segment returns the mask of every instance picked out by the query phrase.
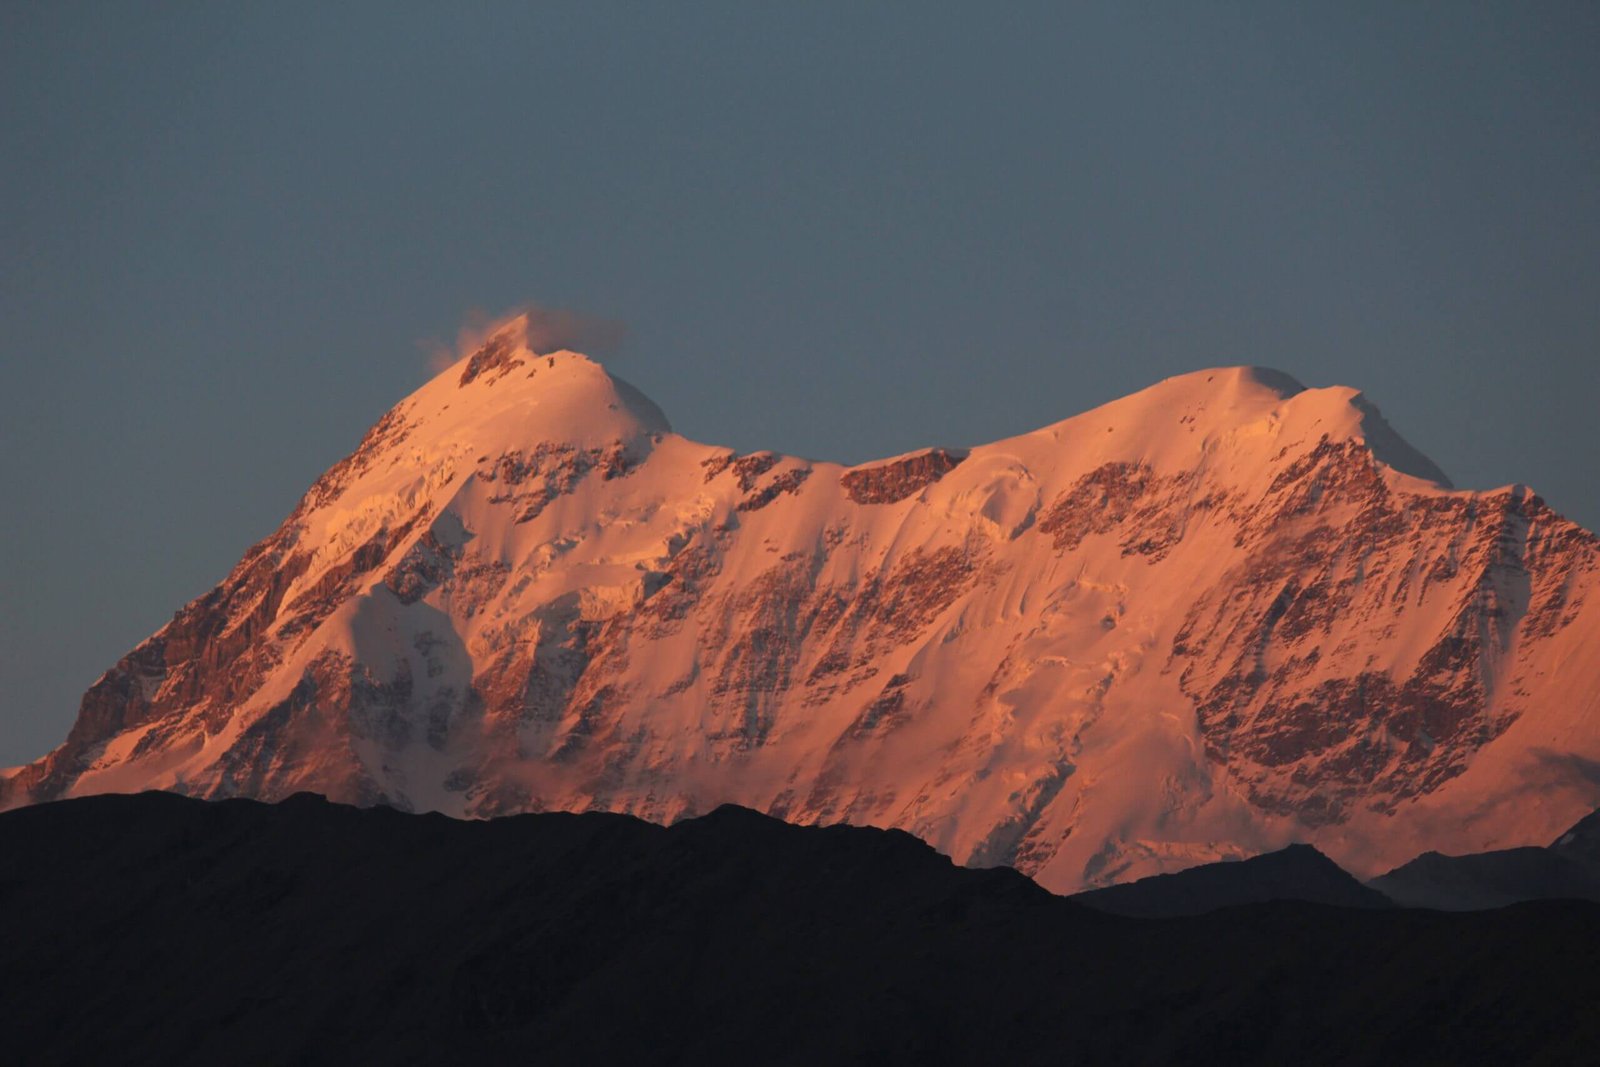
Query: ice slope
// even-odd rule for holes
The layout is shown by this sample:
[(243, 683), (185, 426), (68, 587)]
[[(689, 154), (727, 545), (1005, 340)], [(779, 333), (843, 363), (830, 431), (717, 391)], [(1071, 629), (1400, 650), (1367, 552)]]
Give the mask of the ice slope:
[(702, 445), (674, 434), (655, 404), (580, 354), (534, 355), (517, 320), (389, 413), (226, 578), (96, 682), (65, 745), (0, 782), (0, 804), (153, 787), (199, 795), (277, 798), (307, 788), (338, 799), (473, 816), (528, 810), (606, 808), (667, 822), (732, 801), (797, 821), (851, 821), (910, 830), (965, 864), (1013, 864), (1060, 892), (1308, 842), (1364, 878), (1430, 850), (1464, 852), (1546, 841), (1600, 803), (1600, 620), (1595, 599), (1600, 543), (1521, 487), (1457, 492), (1352, 388), (1306, 389), (1281, 373), (1243, 366), (1190, 373), (1028, 434), (965, 451), (930, 450), (856, 468)]

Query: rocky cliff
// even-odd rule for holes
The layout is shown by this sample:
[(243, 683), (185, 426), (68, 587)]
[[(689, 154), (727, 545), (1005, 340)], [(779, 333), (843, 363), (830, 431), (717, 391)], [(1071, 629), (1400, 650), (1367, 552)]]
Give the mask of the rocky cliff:
[(1012, 864), (1061, 892), (1306, 841), (1366, 877), (1429, 849), (1462, 852), (1548, 841), (1600, 802), (1600, 543), (1521, 486), (1457, 492), (1351, 388), (1306, 389), (1277, 372), (1235, 367), (1185, 375), (1033, 433), (964, 451), (936, 449), (854, 468), (702, 445), (674, 434), (655, 404), (581, 355), (532, 353), (516, 320), (390, 412), (215, 589), (191, 603), (93, 685), (63, 746), (0, 780), (2, 804), (152, 787), (207, 797), (275, 798), (310, 789), (339, 800), (473, 816), (548, 809), (622, 811), (665, 823), (733, 801), (796, 821), (852, 821), (910, 830), (965, 864)]

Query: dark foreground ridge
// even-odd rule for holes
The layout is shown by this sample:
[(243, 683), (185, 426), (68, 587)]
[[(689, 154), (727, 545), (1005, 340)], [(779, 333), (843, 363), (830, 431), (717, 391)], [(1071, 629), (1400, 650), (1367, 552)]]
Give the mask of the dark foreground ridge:
[(0, 1046), (14, 1063), (625, 1063), (1582, 1062), (1600, 1045), (1600, 977), (1591, 960), (1600, 936), (1600, 906), (1556, 901), (1464, 915), (1275, 902), (1168, 920), (1123, 919), (1051, 895), (1012, 870), (962, 870), (907, 834), (855, 828), (799, 828), (735, 807), (663, 829), (622, 815), (529, 815), (477, 823), (339, 806), (305, 795), (275, 805), (148, 794), (67, 801), (0, 814)]
[(1548, 847), (1522, 847), (1454, 857), (1431, 851), (1367, 883), (1403, 906), (1465, 911), (1502, 907), (1515, 902), (1556, 899), (1579, 899), (1600, 903), (1600, 810), (1580, 820)]
[(1577, 861), (1552, 848), (1527, 847), (1460, 856), (1449, 856), (1430, 851), (1368, 883), (1403, 906), (1465, 911), (1501, 907), (1514, 902), (1547, 899), (1577, 899), (1600, 901), (1600, 877), (1591, 866)]
[(1290, 900), (1348, 908), (1391, 908), (1394, 902), (1377, 890), (1364, 885), (1310, 845), (1299, 844), (1248, 859), (1207, 864), (1170, 874), (1152, 876), (1132, 882), (1077, 894), (1072, 899), (1103, 911), (1126, 916), (1156, 918), (1197, 915), (1225, 907)]

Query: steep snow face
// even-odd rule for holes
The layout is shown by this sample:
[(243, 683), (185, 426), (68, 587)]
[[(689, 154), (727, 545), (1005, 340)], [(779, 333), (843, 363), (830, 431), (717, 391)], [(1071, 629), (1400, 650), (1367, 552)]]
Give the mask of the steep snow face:
[(1390, 869), (1427, 848), (1456, 853), (1548, 840), (1600, 803), (1600, 617), (1595, 600), (1600, 544), (1521, 487), (1457, 493), (1350, 388), (1306, 389), (1280, 373), (1239, 367), (1188, 374), (1036, 432), (966, 451), (933, 450), (850, 469), (766, 453), (742, 455), (677, 437), (652, 403), (578, 354), (534, 355), (514, 323), (395, 408), (216, 589), (191, 604), (94, 684), (65, 745), (0, 782), (3, 803), (155, 787), (199, 795), (277, 798), (307, 788), (344, 800), (475, 816), (545, 809), (614, 809), (667, 822), (730, 800), (797, 821), (852, 821), (909, 829), (964, 863), (1015, 865), (1061, 892), (1308, 841), (1361, 875)]

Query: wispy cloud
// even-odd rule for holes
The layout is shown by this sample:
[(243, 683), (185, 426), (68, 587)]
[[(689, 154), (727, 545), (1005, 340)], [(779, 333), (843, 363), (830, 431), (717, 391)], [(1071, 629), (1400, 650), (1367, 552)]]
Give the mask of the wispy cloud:
[(490, 338), (508, 331), (520, 331), (522, 343), (537, 355), (568, 349), (603, 359), (615, 354), (626, 339), (627, 329), (621, 321), (567, 308), (549, 307), (530, 302), (496, 316), (476, 309), (468, 313), (453, 345), (435, 341), (425, 343), (429, 372), (437, 374), (478, 349)]

